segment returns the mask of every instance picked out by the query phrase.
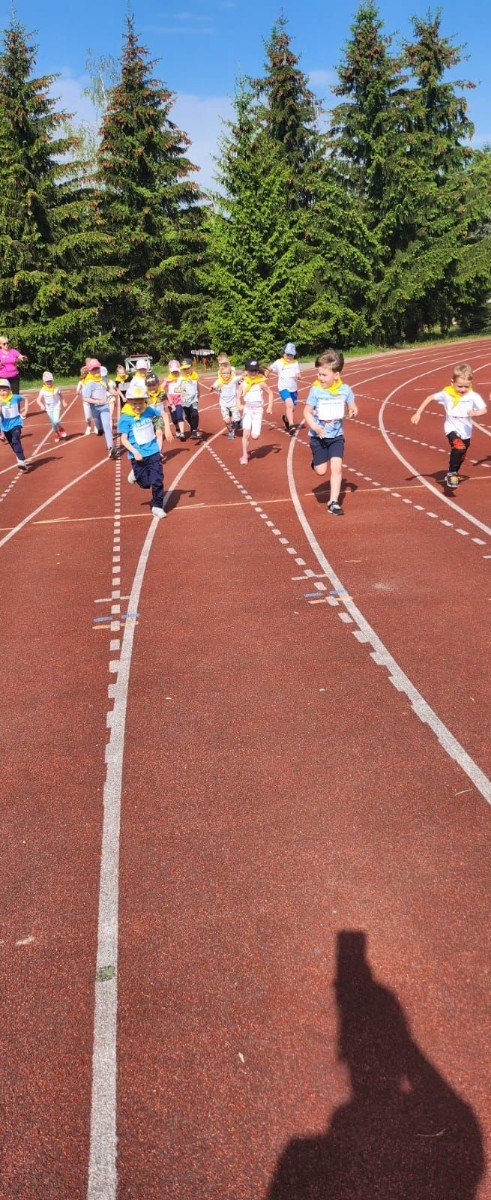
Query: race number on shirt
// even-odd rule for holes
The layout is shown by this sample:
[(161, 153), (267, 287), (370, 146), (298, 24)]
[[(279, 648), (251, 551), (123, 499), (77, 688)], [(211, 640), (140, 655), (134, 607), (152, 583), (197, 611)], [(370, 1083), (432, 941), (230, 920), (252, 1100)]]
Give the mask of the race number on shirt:
[(317, 416), (319, 421), (326, 422), (343, 419), (345, 407), (345, 403), (343, 399), (335, 399), (319, 398), (317, 405)]
[(147, 419), (133, 425), (133, 433), (137, 445), (142, 446), (151, 442), (155, 438), (155, 433), (153, 423), (151, 419)]

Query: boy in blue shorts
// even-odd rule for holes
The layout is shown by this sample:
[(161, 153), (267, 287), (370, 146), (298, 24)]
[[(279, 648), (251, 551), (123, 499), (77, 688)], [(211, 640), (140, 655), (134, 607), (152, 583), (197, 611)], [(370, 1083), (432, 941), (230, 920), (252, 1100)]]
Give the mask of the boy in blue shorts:
[(118, 431), (121, 436), (121, 443), (128, 452), (132, 466), (128, 476), (128, 483), (136, 483), (143, 489), (152, 488), (152, 515), (160, 519), (166, 516), (163, 506), (164, 487), (162, 462), (154, 423), (155, 419), (161, 419), (157, 409), (149, 404), (144, 380), (134, 378), (128, 387), (124, 404), (118, 424)]
[(355, 417), (358, 411), (352, 390), (341, 380), (341, 374), (344, 364), (344, 354), (333, 349), (328, 349), (316, 359), (317, 377), (308, 395), (305, 407), (305, 419), (310, 431), (309, 435), (312, 452), (312, 469), (320, 476), (326, 475), (330, 463), (330, 499), (327, 505), (328, 512), (332, 515), (343, 516), (344, 512), (338, 501), (341, 487), (344, 446), (343, 421), (347, 411), (349, 418)]
[(298, 378), (300, 374), (300, 368), (296, 358), (296, 345), (292, 342), (286, 343), (283, 356), (271, 364), (269, 370), (277, 375), (277, 383), (279, 395), (285, 405), (285, 412), (282, 416), (283, 425), (292, 436), (296, 429), (293, 419), (294, 411), (298, 397)]

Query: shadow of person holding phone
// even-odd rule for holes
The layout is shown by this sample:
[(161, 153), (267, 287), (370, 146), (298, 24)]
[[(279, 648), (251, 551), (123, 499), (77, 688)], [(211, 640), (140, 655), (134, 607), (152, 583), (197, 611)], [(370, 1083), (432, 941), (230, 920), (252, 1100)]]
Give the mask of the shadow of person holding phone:
[(394, 993), (375, 979), (366, 956), (366, 935), (359, 931), (338, 933), (335, 992), (339, 1015), (338, 1055), (348, 1069), (353, 1094), (346, 1104), (336, 1110), (325, 1133), (290, 1141), (282, 1155), (267, 1193), (267, 1200), (474, 1200), (484, 1168), (483, 1144), (479, 1124), (470, 1106), (458, 1096), (416, 1045), (402, 1008)]

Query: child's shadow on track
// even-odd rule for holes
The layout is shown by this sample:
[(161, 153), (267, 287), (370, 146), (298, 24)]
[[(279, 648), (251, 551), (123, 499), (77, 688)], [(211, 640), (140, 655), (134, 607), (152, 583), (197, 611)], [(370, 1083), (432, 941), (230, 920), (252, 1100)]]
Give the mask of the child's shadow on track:
[(268, 444), (253, 450), (249, 453), (250, 460), (257, 459), (261, 459), (266, 457), (272, 453), (278, 454), (281, 449), (280, 445), (274, 444)]
[(61, 456), (51, 456), (47, 457), (37, 457), (29, 461), (29, 474), (30, 474), (37, 469), (45, 465), (51, 465), (60, 460)]
[[(190, 499), (194, 499), (196, 494), (196, 489), (177, 489), (171, 491), (165, 504), (165, 511), (168, 513), (179, 506), (180, 501), (184, 497), (189, 497)], [(150, 510), (152, 506), (151, 500), (147, 502)]]
[[(317, 501), (321, 505), (325, 505), (330, 498), (330, 483), (327, 481), (313, 488), (313, 493)], [(340, 492), (339, 499), (341, 503), (342, 503), (347, 493), (355, 493), (358, 489), (358, 485), (350, 481), (343, 481)]]

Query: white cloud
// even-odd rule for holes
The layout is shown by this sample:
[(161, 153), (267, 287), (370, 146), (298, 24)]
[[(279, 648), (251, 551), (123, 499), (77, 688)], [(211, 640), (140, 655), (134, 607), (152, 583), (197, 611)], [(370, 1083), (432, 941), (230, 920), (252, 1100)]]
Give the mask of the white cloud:
[(310, 84), (313, 89), (324, 88), (331, 89), (337, 82), (337, 76), (334, 71), (319, 69), (314, 69), (307, 73)]
[[(227, 96), (216, 96), (200, 97), (194, 94), (178, 93), (169, 116), (190, 139), (191, 145), (186, 153), (190, 159), (200, 170), (195, 176), (196, 181), (205, 189), (215, 186), (213, 178), (215, 168), (213, 157), (217, 152), (218, 139), (223, 130), (222, 118), (228, 120), (232, 113), (232, 104)], [(58, 100), (57, 107), (73, 114), (73, 124), (87, 124), (97, 130), (98, 120), (96, 111), (91, 101), (83, 92), (89, 80), (84, 76), (78, 78), (72, 75), (68, 69), (64, 68), (52, 86), (51, 95)]]
[(176, 124), (189, 136), (191, 143), (188, 153), (189, 158), (199, 167), (200, 171), (195, 180), (204, 188), (216, 187), (213, 177), (216, 169), (212, 158), (217, 152), (218, 140), (224, 129), (223, 122), (232, 116), (232, 101), (226, 96), (199, 97), (191, 94), (178, 93), (171, 115)]
[(78, 78), (72, 75), (69, 68), (62, 68), (60, 75), (51, 85), (50, 94), (57, 102), (57, 108), (73, 115), (74, 124), (88, 124), (96, 128), (98, 123), (97, 113), (92, 102), (88, 96), (84, 95), (84, 89), (89, 83), (88, 77), (84, 76)]

